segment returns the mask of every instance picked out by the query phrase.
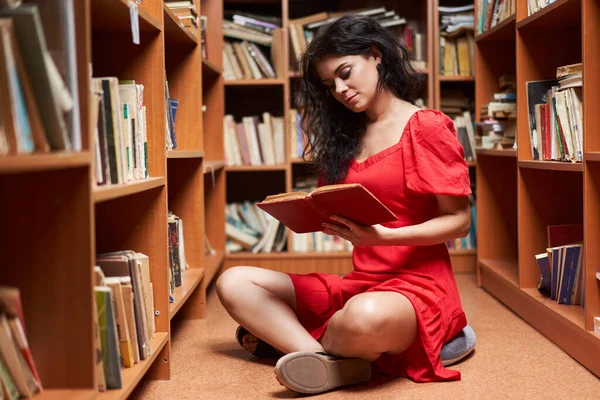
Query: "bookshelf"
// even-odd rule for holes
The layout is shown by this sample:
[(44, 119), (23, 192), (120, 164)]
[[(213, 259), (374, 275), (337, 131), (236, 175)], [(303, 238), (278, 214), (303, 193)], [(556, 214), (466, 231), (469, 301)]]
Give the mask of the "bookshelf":
[[(480, 107), (496, 89), (498, 74), (516, 71), (517, 89), (517, 151), (485, 150), (478, 152), (477, 184), (478, 210), (478, 280), (484, 288), (593, 373), (600, 377), (600, 335), (594, 333), (593, 318), (600, 315), (599, 287), (596, 278), (600, 256), (600, 231), (597, 227), (600, 220), (600, 167), (598, 153), (600, 143), (595, 132), (598, 121), (597, 109), (599, 101), (597, 92), (600, 44), (589, 39), (600, 32), (600, 9), (597, 2), (585, 0), (559, 0), (529, 16), (525, 1), (517, 2), (516, 14), (476, 38), (476, 108)], [(584, 152), (583, 163), (573, 163), (532, 160), (527, 105), (526, 81), (556, 78), (556, 67), (582, 61), (585, 84), (583, 91), (583, 112)], [(584, 243), (585, 308), (578, 305), (562, 305), (542, 295), (536, 287), (540, 274), (534, 255), (544, 252), (547, 245), (547, 225), (583, 223)]]
[[(421, 70), (426, 76), (422, 97), (427, 108), (437, 108), (436, 93), (441, 82), (453, 77), (440, 77), (436, 68), (437, 48), (434, 31), (438, 16), (434, 9), (436, 4), (434, 0), (414, 4), (405, 2), (385, 1), (309, 1), (269, 0), (253, 5), (238, 1), (225, 1), (225, 8), (281, 17), (284, 34), (283, 56), (285, 60), (283, 73), (275, 79), (243, 80), (225, 80), (225, 113), (234, 115), (236, 122), (244, 115), (256, 115), (267, 110), (290, 121), (289, 108), (296, 106), (293, 97), (299, 73), (294, 69), (291, 60), (293, 50), (289, 38), (290, 20), (325, 11), (347, 10), (375, 6), (384, 6), (412, 22), (425, 37), (425, 50), (426, 68)], [(281, 165), (239, 166), (225, 166), (227, 181), (227, 202), (247, 200), (259, 201), (268, 195), (291, 190), (299, 173), (307, 173), (311, 164), (290, 155), (290, 126), (286, 124), (285, 163)], [(270, 254), (245, 252), (226, 254), (224, 269), (236, 265), (250, 265), (282, 271), (310, 272), (314, 271), (344, 273), (352, 269), (350, 252), (295, 252), (291, 249), (292, 233), (287, 236), (287, 249), (282, 252)], [(457, 272), (476, 272), (476, 250), (451, 250), (453, 269)], [(464, 81), (473, 88), (474, 77), (458, 77), (459, 85)], [(239, 98), (252, 98), (258, 101), (244, 102)], [(469, 163), (474, 176), (476, 162)]]
[[(212, 43), (207, 59), (202, 59), (200, 31), (192, 34), (160, 0), (145, 0), (138, 5), (140, 44), (133, 44), (129, 0), (79, 0), (73, 2), (78, 90), (81, 110), (82, 152), (38, 153), (0, 157), (0, 191), (12, 194), (0, 198), (0, 218), (13, 232), (0, 245), (7, 263), (15, 268), (0, 268), (0, 282), (20, 289), (28, 341), (45, 390), (33, 399), (127, 399), (142, 379), (170, 379), (171, 318), (201, 318), (205, 315), (206, 289), (223, 265), (225, 246), (224, 233), (225, 175), (223, 171), (222, 127), (224, 92), (220, 57), (222, 2), (194, 0), (197, 10), (211, 20), (206, 39)], [(121, 368), (123, 388), (98, 393), (95, 375), (93, 329), (93, 267), (96, 263), (96, 254), (128, 249), (148, 255), (153, 292), (156, 332), (152, 340), (153, 355), (130, 368)], [(92, 77), (113, 76), (144, 84), (144, 103), (147, 108), (148, 162), (149, 178), (119, 184), (96, 186), (94, 173), (95, 163), (94, 133), (89, 127), (90, 73)], [(183, 285), (175, 290), (173, 303), (169, 302), (167, 212), (172, 211), (184, 221), (186, 259), (190, 268), (183, 273)], [(172, 152), (165, 150), (166, 100), (165, 79), (169, 84), (170, 96), (180, 101), (175, 127), (178, 145)], [(205, 256), (202, 245), (207, 234), (216, 253)]]

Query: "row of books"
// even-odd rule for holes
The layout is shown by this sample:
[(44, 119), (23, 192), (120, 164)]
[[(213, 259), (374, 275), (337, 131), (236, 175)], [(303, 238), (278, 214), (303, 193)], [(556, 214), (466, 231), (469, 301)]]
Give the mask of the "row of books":
[(552, 225), (547, 227), (548, 237), (548, 245), (545, 252), (534, 255), (540, 272), (540, 280), (538, 284), (538, 289), (552, 300), (556, 300), (558, 304), (573, 305), (579, 305), (583, 308), (585, 304), (584, 278), (583, 245), (583, 224), (566, 224), (564, 225)]
[[(225, 41), (222, 51), (223, 61), (223, 76), (225, 80), (255, 79), (276, 78), (277, 74), (271, 63), (260, 46), (254, 43), (245, 41)], [(274, 44), (271, 48), (271, 58), (275, 61), (279, 59), (280, 47)]]
[(227, 165), (233, 166), (238, 165), (279, 165), (285, 163), (285, 158), (284, 121), (283, 117), (273, 117), (270, 113), (266, 112), (262, 114), (262, 121), (261, 123), (258, 116), (251, 116), (243, 117), (241, 122), (236, 122), (233, 116), (228, 114), (224, 119), (224, 147), (226, 161)]
[(533, 160), (549, 160), (573, 162), (583, 162), (583, 98), (582, 63), (557, 67), (556, 79), (526, 82), (526, 87), (532, 156)]
[(555, 2), (557, 0), (527, 0), (527, 5), (528, 15), (531, 15), (537, 12), (551, 4)]
[(489, 149), (502, 149), (515, 148), (516, 144), (516, 114), (517, 110), (516, 101), (516, 83), (514, 74), (505, 74), (499, 77), (498, 83), (499, 90), (492, 94), (489, 103), (482, 105), (480, 112), (480, 121), (476, 124), (480, 128), (481, 136), (481, 144), (478, 148)]
[[(78, 80), (77, 65), (75, 58), (75, 36), (73, 0), (49, 0), (39, 1), (41, 8), (33, 0), (27, 4), (15, 3), (16, 7), (0, 7), (0, 89), (2, 93), (0, 100), (0, 156), (33, 153), (46, 153), (52, 151), (81, 151), (81, 135), (78, 90)], [(52, 39), (47, 42), (49, 34)]]
[(193, 0), (164, 0), (165, 4), (169, 8), (182, 24), (186, 28), (196, 37), (197, 33), (199, 22), (199, 16)]
[(183, 283), (182, 278), (183, 271), (187, 270), (188, 266), (185, 255), (185, 246), (183, 226), (183, 220), (172, 212), (169, 212), (168, 217), (168, 239), (169, 261), (168, 269), (169, 274), (170, 302), (174, 301), (173, 295), (176, 288), (181, 287)]
[(460, 7), (437, 7), (440, 14), (440, 36), (439, 41), (440, 63), (440, 74), (444, 76), (473, 76), (475, 68), (474, 14), (474, 5)]
[(246, 13), (238, 12), (225, 11), (223, 23), (223, 35), (228, 38), (246, 41), (265, 46), (271, 46), (274, 41), (275, 32), (281, 32), (281, 20), (277, 18), (260, 15), (261, 16)]
[(12, 400), (31, 397), (43, 390), (42, 384), (28, 343), (20, 291), (17, 287), (0, 286), (0, 398), (5, 398)]
[(150, 278), (150, 261), (147, 255), (128, 250), (97, 255), (94, 275), (95, 321), (97, 321), (95, 336), (96, 342), (96, 374), (99, 391), (122, 388), (123, 382), (121, 368), (130, 368), (141, 361), (149, 358), (154, 350), (151, 345), (155, 331), (153, 287)]
[(280, 252), (285, 249), (287, 242), (287, 228), (279, 221), (260, 209), (256, 204), (249, 201), (239, 202), (228, 203), (225, 210), (226, 216), (226, 239), (227, 237), (226, 249), (228, 253), (233, 253), (243, 251), (250, 251), (253, 253), (263, 253)]
[(118, 184), (129, 181), (143, 179), (148, 177), (147, 131), (146, 122), (146, 107), (144, 103), (144, 86), (132, 80), (120, 80), (116, 77), (98, 77), (91, 80), (92, 95), (91, 107), (92, 113), (91, 119), (94, 129), (95, 150), (94, 167), (95, 181), (97, 185)]
[[(496, 26), (496, 25), (512, 15), (516, 14), (516, 0), (478, 0), (478, 8), (477, 6), (478, 14), (478, 34), (480, 34)], [(539, 0), (532, 0), (535, 2)], [(545, 0), (540, 1), (544, 2)]]
[(393, 10), (389, 10), (384, 7), (372, 7), (368, 8), (333, 12), (329, 11), (325, 11), (299, 18), (289, 20), (289, 33), (292, 53), (290, 59), (292, 69), (297, 70), (298, 62), (301, 55), (312, 40), (317, 30), (321, 27), (329, 23), (334, 21), (342, 16), (350, 14), (365, 15), (377, 20), (384, 27), (405, 27), (400, 35), (407, 47), (413, 59), (424, 62), (425, 46), (423, 35), (415, 32), (417, 31), (411, 26), (407, 25), (407, 20), (399, 15)]

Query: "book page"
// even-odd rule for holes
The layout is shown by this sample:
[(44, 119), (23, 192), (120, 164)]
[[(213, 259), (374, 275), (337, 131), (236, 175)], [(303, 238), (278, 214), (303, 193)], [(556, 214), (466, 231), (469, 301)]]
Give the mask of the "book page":
[(289, 193), (283, 193), (274, 195), (270, 195), (266, 197), (263, 201), (264, 202), (262, 203), (288, 200), (297, 199), (303, 198), (308, 196), (308, 193), (304, 192), (291, 192)]

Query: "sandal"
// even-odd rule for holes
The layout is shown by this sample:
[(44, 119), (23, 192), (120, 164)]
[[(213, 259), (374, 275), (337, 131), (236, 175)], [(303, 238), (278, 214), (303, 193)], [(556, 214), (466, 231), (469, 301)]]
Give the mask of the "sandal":
[(254, 356), (264, 358), (279, 357), (284, 354), (280, 352), (274, 348), (274, 347), (258, 338), (252, 334), (247, 330), (241, 326), (238, 326), (236, 333), (236, 338), (241, 347), (249, 353)]
[(292, 391), (305, 394), (313, 394), (322, 393), (343, 386), (365, 382), (371, 379), (371, 361), (355, 358), (340, 358), (321, 352), (294, 352), (281, 357), (276, 364), (275, 373), (280, 384)]

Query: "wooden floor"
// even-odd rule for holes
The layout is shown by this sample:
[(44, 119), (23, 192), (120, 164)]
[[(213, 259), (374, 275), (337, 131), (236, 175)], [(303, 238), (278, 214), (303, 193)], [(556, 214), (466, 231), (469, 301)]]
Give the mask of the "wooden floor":
[[(476, 285), (474, 275), (456, 275), (468, 320), (477, 334), (476, 353), (455, 368), (462, 373), (462, 381), (444, 383), (418, 384), (402, 379), (377, 376), (368, 384), (331, 392), (314, 397), (329, 399), (499, 399), (512, 398), (535, 399), (587, 399), (600, 398), (600, 380)], [(236, 324), (225, 312), (212, 289), (208, 301), (208, 316), (205, 320), (179, 321), (173, 325), (172, 364), (172, 379), (168, 381), (143, 382), (131, 398), (149, 400), (294, 398), (300, 396), (288, 391), (277, 383), (273, 369), (275, 361), (252, 359), (237, 344), (234, 338)]]

